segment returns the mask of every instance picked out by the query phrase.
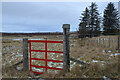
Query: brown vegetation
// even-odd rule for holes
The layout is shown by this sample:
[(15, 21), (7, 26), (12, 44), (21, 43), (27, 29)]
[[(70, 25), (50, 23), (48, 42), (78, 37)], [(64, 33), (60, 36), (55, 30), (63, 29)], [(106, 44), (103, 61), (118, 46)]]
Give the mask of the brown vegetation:
[[(10, 38), (8, 39), (15, 38), (22, 38), (20, 37), (3, 37), (2, 46), (2, 57), (3, 77), (6, 78), (11, 78), (15, 77), (20, 78), (26, 78), (30, 77), (35, 78), (47, 78), (45, 77), (52, 78), (103, 78), (103, 76), (105, 76), (109, 78), (118, 78), (118, 56), (119, 55), (115, 56), (115, 53), (117, 53), (116, 49), (112, 48), (112, 51), (111, 48), (106, 48), (102, 46), (102, 44), (98, 46), (95, 42), (90, 41), (90, 40), (94, 40), (95, 38), (77, 39), (71, 39), (70, 42), (70, 57), (72, 57), (81, 61), (83, 61), (91, 64), (88, 66), (89, 65), (84, 65), (76, 64), (72, 67), (70, 72), (66, 73), (62, 71), (59, 71), (56, 75), (55, 71), (47, 72), (49, 73), (44, 73), (43, 75), (39, 75), (37, 76), (31, 72), (30, 71), (26, 71), (26, 72), (21, 69), (22, 70), (18, 70), (17, 68), (18, 67), (22, 67), (22, 64), (17, 66), (17, 67), (13, 67), (12, 65), (22, 60), (22, 56), (19, 55), (22, 55), (22, 41), (20, 40), (5, 40), (5, 38)], [(47, 36), (43, 35), (45, 36), (39, 36), (39, 38), (47, 37), (50, 40), (62, 40), (62, 38), (57, 38), (59, 37), (58, 34), (56, 38), (56, 36)], [(49, 49), (53, 50), (53, 49), (57, 48), (57, 50), (62, 50), (62, 45), (57, 45), (49, 44)], [(42, 45), (41, 49), (43, 46), (44, 48), (44, 44), (37, 44), (37, 45), (33, 44), (37, 50), (40, 46), (39, 45)], [(62, 57), (61, 55), (59, 58), (55, 57), (59, 54), (55, 55), (53, 55), (54, 59), (61, 59)], [(34, 36), (32, 37), (27, 37), (30, 38), (38, 38), (38, 36)], [(35, 54), (37, 53), (32, 53), (34, 54), (33, 57), (37, 57)], [(108, 50), (111, 50), (111, 52), (108, 52)], [(18, 54), (18, 56), (15, 60), (15, 58)], [(41, 56), (41, 58), (44, 58), (44, 56)], [(49, 57), (50, 59), (53, 57)], [(48, 55), (51, 56), (52, 54)], [(33, 64), (36, 63), (35, 61)], [(13, 61), (10, 60), (14, 59), (13, 60)], [(37, 63), (41, 64), (38, 62), (37, 62)], [(73, 62), (70, 63), (73, 64)], [(39, 54), (41, 54), (40, 52)], [(16, 54), (13, 54), (14, 53)], [(13, 56), (10, 56), (11, 55)], [(112, 55), (114, 56), (111, 56)], [(10, 61), (12, 62), (9, 62)]]

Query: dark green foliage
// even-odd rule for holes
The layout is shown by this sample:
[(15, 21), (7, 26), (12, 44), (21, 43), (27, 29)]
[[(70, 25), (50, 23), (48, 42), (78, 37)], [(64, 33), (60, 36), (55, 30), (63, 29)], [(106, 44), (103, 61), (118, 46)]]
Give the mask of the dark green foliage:
[(90, 10), (90, 20), (89, 18), (90, 23), (89, 23), (91, 30), (91, 35), (93, 36), (101, 34), (100, 33), (100, 16), (98, 15), (100, 15), (97, 9), (98, 9), (97, 4), (92, 2), (90, 8), (89, 6)]
[(105, 7), (104, 14), (103, 23), (104, 29), (103, 27), (104, 31), (104, 34), (117, 34), (118, 32), (119, 25), (119, 21), (118, 12), (116, 8), (115, 10), (114, 4), (110, 2), (110, 4), (109, 2), (106, 8)]
[(82, 38), (86, 36), (87, 32), (87, 27), (89, 24), (88, 20), (89, 22), (89, 11), (87, 7), (86, 8), (84, 12), (83, 10), (82, 16), (83, 16), (81, 20), (80, 18), (81, 22), (79, 25), (79, 29), (78, 34), (79, 32), (79, 37), (83, 37)]
[(90, 7), (89, 5), (89, 10), (87, 7), (84, 12), (83, 10), (82, 16), (81, 20), (80, 18), (81, 21), (79, 25), (79, 32), (78, 30), (79, 34), (79, 37), (83, 38), (87, 36), (91, 37), (94, 36), (98, 36), (100, 33), (100, 16), (98, 15), (100, 15), (97, 9), (98, 9), (97, 4), (92, 2), (91, 5)]

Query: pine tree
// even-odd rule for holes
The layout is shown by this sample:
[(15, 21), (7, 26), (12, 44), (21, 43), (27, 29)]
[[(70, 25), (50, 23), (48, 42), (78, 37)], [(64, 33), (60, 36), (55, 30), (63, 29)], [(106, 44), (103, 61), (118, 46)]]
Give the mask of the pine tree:
[(104, 33), (105, 34), (117, 34), (119, 25), (119, 21), (118, 12), (116, 8), (115, 10), (114, 4), (110, 2), (109, 4), (108, 2), (108, 4), (104, 11), (104, 15), (103, 18), (104, 16), (103, 20), (103, 24), (104, 28), (103, 27)]
[(97, 4), (92, 2), (91, 5), (90, 7), (89, 5), (90, 11), (90, 20), (89, 18), (90, 23), (89, 24), (90, 32), (92, 36), (97, 35), (101, 34), (100, 33), (100, 16), (98, 15), (100, 15), (97, 9), (98, 9)]
[(87, 7), (86, 7), (85, 11), (83, 11), (81, 19), (78, 20), (82, 20), (81, 21), (79, 25), (79, 29), (78, 34), (79, 32), (79, 37), (80, 37), (84, 38), (87, 34), (87, 30), (88, 32), (87, 28), (89, 24), (89, 11)]

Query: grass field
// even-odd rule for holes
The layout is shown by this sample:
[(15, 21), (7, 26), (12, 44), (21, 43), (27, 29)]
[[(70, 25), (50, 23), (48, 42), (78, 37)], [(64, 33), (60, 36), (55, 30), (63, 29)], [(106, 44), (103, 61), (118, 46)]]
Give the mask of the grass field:
[[(41, 75), (36, 75), (29, 71), (26, 71), (26, 72), (22, 70), (22, 64), (21, 64), (16, 67), (10, 67), (14, 64), (22, 60), (23, 59), (22, 50), (22, 38), (24, 37), (13, 37), (7, 36), (9, 37), (3, 37), (2, 44), (2, 69), (3, 78), (47, 78), (45, 77), (52, 78), (58, 78), (56, 77), (63, 78), (118, 78), (118, 58), (120, 54), (116, 48), (114, 47), (118, 44), (115, 43), (113, 47), (115, 48), (113, 48), (103, 47), (103, 44), (99, 45), (97, 45), (97, 43), (91, 40), (96, 40), (98, 37), (82, 39), (76, 38), (77, 39), (71, 38), (70, 41), (70, 57), (90, 64), (91, 65), (85, 65), (77, 64), (76, 62), (70, 61), (70, 72), (64, 74), (64, 72), (63, 71), (49, 70), (48, 71), (48, 72)], [(41, 39), (48, 38), (48, 40), (61, 40), (63, 39), (58, 36), (52, 36), (46, 35), (48, 36), (37, 36), (27, 37), (30, 39)], [(48, 44), (48, 49), (51, 50), (63, 51), (63, 45), (61, 44)], [(63, 60), (62, 54), (48, 53), (48, 59), (59, 60)], [(42, 43), (32, 43), (33, 47), (32, 48), (37, 50), (38, 49), (44, 49), (45, 45)], [(44, 59), (45, 58), (44, 54), (46, 53), (34, 53), (36, 52), (32, 53), (32, 57), (36, 58), (40, 58)], [(62, 68), (63, 63), (57, 63), (49, 62), (48, 65), (50, 67), (55, 67)], [(45, 66), (44, 65), (45, 62), (43, 61), (32, 61), (32, 64), (41, 65)], [(107, 37), (114, 39), (114, 42), (116, 42), (117, 36), (102, 36), (98, 38), (109, 38)], [(44, 69), (41, 69), (33, 68), (33, 70), (38, 71), (44, 71)]]

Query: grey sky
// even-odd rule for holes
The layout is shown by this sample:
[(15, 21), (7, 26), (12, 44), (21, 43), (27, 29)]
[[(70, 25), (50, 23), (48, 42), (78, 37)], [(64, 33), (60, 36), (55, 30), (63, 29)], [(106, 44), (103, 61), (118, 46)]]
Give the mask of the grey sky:
[[(78, 26), (80, 21), (79, 20), (81, 13), (85, 8), (86, 7), (90, 6), (91, 2), (8, 2), (6, 3), (2, 3), (2, 32), (57, 32), (57, 31), (61, 32), (62, 30), (62, 25), (65, 24), (70, 24), (71, 26), (71, 31), (75, 31)], [(98, 9), (101, 14), (106, 6), (107, 6), (108, 2), (97, 2), (98, 6)], [(118, 3), (116, 2), (114, 2), (116, 8), (118, 8)]]

